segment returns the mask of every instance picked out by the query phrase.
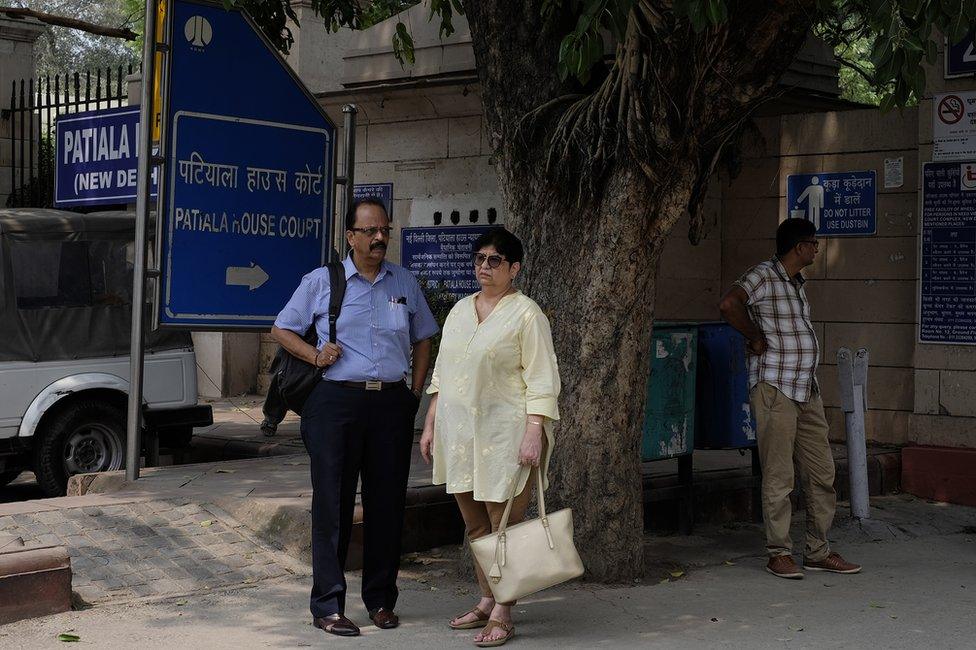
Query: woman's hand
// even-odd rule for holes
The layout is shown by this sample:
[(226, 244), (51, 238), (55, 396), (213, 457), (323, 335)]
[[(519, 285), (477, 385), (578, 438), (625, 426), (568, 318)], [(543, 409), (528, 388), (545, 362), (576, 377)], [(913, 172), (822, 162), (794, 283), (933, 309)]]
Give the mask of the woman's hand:
[(420, 449), (422, 457), (426, 464), (430, 464), (432, 459), (432, 447), (434, 439), (434, 428), (436, 413), (437, 397), (436, 393), (431, 400), (425, 420), (424, 428), (420, 442)]
[(342, 354), (342, 350), (340, 346), (331, 342), (327, 342), (322, 349), (318, 351), (315, 357), (314, 365), (319, 368), (328, 367), (334, 364)]
[(540, 463), (542, 450), (542, 437), (544, 433), (541, 416), (530, 416), (527, 421), (525, 433), (519, 450), (518, 461), (519, 465), (528, 465), (538, 467)]
[(430, 464), (432, 459), (431, 455), (434, 438), (434, 431), (432, 423), (426, 423), (420, 441), (420, 449), (421, 455), (426, 464)]

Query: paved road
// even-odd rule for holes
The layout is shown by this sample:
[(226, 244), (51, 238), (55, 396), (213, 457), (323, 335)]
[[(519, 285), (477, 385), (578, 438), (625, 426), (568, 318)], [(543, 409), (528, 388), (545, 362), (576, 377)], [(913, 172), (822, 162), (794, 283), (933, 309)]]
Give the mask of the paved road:
[[(831, 537), (846, 555), (865, 564), (865, 572), (854, 576), (810, 574), (803, 581), (785, 581), (764, 573), (760, 529), (752, 524), (699, 530), (697, 535), (647, 538), (648, 567), (643, 585), (611, 588), (579, 583), (546, 591), (517, 606), (517, 640), (512, 647), (615, 648), (972, 648), (976, 625), (976, 510), (928, 503), (908, 497), (874, 499), (873, 525), (858, 528), (841, 520)], [(456, 548), (407, 558), (401, 578), (401, 628), (388, 632), (365, 626), (366, 637), (358, 641), (328, 638), (308, 625), (306, 577), (271, 578), (239, 588), (127, 605), (107, 605), (0, 627), (0, 648), (56, 648), (58, 633), (71, 630), (92, 647), (207, 648), (340, 646), (437, 649), (468, 646), (471, 633), (449, 631), (446, 620), (472, 603), (475, 594), (463, 555)], [(363, 625), (367, 620), (358, 598), (359, 579), (351, 578), (348, 614)]]

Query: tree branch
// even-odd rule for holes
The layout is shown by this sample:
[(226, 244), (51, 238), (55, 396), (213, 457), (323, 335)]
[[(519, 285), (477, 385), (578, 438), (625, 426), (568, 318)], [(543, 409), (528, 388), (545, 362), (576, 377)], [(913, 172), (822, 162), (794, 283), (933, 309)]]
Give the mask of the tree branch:
[(137, 40), (138, 34), (127, 28), (116, 28), (103, 26), (76, 19), (45, 13), (27, 8), (11, 7), (0, 7), (0, 13), (12, 18), (32, 17), (46, 24), (74, 29), (97, 35), (133, 41)]

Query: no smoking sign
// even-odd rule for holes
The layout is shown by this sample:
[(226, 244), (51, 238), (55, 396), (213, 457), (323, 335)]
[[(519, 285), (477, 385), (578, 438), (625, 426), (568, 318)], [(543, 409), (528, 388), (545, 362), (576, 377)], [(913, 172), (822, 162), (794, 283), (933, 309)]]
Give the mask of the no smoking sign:
[(940, 100), (937, 111), (939, 119), (946, 125), (952, 125), (956, 124), (963, 118), (965, 111), (962, 99), (956, 95), (946, 95)]
[(976, 92), (955, 92), (935, 96), (933, 104), (933, 161), (976, 160)]

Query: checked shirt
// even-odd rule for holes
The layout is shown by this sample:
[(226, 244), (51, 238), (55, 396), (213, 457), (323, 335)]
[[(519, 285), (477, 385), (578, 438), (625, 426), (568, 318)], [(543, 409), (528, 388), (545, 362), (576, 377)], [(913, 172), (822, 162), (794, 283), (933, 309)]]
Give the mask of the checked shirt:
[(810, 307), (803, 286), (806, 280), (799, 274), (790, 279), (781, 262), (775, 257), (754, 267), (735, 282), (748, 295), (747, 306), (754, 321), (766, 338), (767, 348), (763, 355), (749, 355), (749, 382), (750, 390), (760, 382), (767, 382), (796, 402), (807, 403), (813, 390), (819, 392), (815, 374), (819, 359), (819, 344), (810, 319)]

